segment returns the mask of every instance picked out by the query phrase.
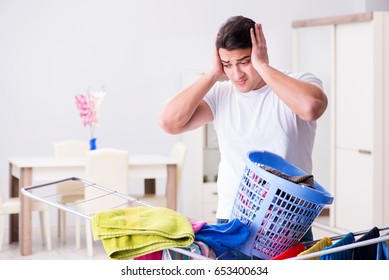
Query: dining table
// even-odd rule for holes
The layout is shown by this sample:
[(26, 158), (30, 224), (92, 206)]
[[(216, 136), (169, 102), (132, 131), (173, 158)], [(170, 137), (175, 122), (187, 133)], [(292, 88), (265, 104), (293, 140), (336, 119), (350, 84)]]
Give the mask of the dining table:
[[(85, 170), (85, 157), (79, 157), (29, 156), (27, 157), (10, 157), (7, 159), (9, 163), (9, 192), (11, 197), (20, 197), (21, 201), (21, 205), (20, 218), (17, 213), (10, 216), (10, 242), (19, 242), (21, 255), (32, 255), (32, 214), (31, 210), (32, 204), (32, 198), (20, 194), (22, 188), (31, 186), (36, 183), (53, 181), (73, 177), (83, 178)], [(128, 172), (129, 178), (141, 178), (150, 180), (154, 180), (158, 178), (166, 178), (166, 206), (171, 209), (177, 210), (177, 184), (176, 180), (177, 166), (177, 160), (169, 156), (157, 155), (131, 155), (130, 153), (128, 163)]]

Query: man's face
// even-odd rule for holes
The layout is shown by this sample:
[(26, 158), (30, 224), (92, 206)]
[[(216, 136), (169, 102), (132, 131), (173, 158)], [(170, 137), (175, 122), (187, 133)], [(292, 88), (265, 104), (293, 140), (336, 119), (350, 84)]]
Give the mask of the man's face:
[(253, 67), (251, 61), (251, 49), (241, 49), (229, 51), (221, 47), (218, 51), (223, 67), (224, 71), (226, 75), (233, 83), (240, 92), (246, 93), (252, 90), (258, 89), (264, 85), (264, 82), (258, 73)]

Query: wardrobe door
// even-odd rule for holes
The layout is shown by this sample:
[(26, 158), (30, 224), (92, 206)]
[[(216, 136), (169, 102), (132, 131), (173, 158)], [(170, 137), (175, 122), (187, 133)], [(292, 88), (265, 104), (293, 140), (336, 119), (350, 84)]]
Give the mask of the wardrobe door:
[(373, 144), (373, 72), (373, 41), (372, 22), (362, 22), (364, 23), (344, 24), (338, 24), (336, 30), (336, 130), (336, 147), (346, 149), (371, 151)]
[(335, 209), (336, 214), (335, 221), (337, 227), (347, 230), (362, 230), (373, 226), (373, 181), (373, 136), (373, 100), (374, 96), (373, 87), (373, 35), (371, 22), (361, 22), (363, 23), (339, 24), (336, 28), (336, 87), (335, 94), (336, 142), (335, 193)]
[[(384, 160), (383, 168), (384, 172), (383, 192), (383, 224), (389, 225), (389, 171), (388, 173), (389, 167), (389, 129), (385, 129), (384, 132), (383, 142), (384, 144), (383, 150)], [(386, 34), (383, 40), (383, 77), (389, 77), (389, 12), (383, 16), (383, 30), (382, 34)], [(389, 78), (383, 78), (383, 88), (387, 90), (384, 93), (384, 122), (383, 126), (386, 128), (389, 128), (389, 110), (386, 108), (389, 108)]]
[(373, 179), (372, 160), (372, 156), (368, 154), (361, 154), (352, 150), (342, 149), (337, 149), (337, 163), (336, 186), (336, 192), (334, 201), (335, 205), (335, 219), (336, 227), (348, 231), (358, 231), (373, 227), (374, 225), (373, 208), (374, 210), (372, 186)]

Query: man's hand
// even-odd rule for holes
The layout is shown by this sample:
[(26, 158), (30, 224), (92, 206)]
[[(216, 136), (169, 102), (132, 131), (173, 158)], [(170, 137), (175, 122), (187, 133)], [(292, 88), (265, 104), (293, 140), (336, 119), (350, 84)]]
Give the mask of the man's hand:
[(258, 23), (256, 23), (254, 29), (255, 27), (255, 33), (253, 28), (250, 31), (252, 44), (252, 48), (251, 61), (253, 65), (253, 66), (259, 73), (259, 70), (263, 64), (269, 64), (269, 60), (267, 50), (266, 40), (262, 29), (262, 25)]
[(323, 114), (327, 106), (327, 98), (322, 89), (315, 85), (310, 83), (295, 79), (276, 69), (270, 66), (268, 56), (265, 37), (263, 33), (261, 24), (256, 23), (254, 28), (250, 30), (252, 45), (251, 61), (252, 65), (265, 82), (279, 97), (290, 109), (302, 119), (306, 121), (315, 121)]
[(218, 51), (217, 47), (215, 45), (213, 55), (213, 60), (210, 72), (211, 73), (217, 77), (217, 80), (221, 80), (225, 79), (225, 75), (223, 67)]

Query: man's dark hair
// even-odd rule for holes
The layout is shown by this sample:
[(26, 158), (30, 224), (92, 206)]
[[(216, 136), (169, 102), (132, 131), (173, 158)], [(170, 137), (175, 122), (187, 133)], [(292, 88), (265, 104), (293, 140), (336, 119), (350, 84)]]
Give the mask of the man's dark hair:
[(235, 16), (228, 18), (226, 22), (220, 27), (216, 41), (216, 45), (217, 49), (222, 48), (226, 49), (226, 50), (230, 51), (238, 49), (245, 49), (252, 48), (250, 33), (250, 29), (255, 27), (255, 22), (248, 18), (241, 16)]

